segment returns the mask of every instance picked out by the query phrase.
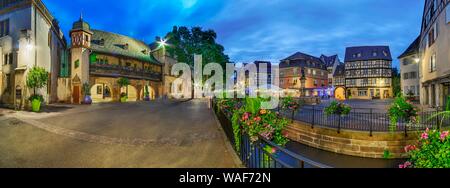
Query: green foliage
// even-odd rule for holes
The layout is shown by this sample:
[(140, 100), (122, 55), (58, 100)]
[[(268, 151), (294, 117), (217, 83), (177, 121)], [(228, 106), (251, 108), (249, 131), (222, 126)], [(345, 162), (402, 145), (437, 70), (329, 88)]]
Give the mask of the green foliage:
[(43, 68), (39, 67), (33, 67), (30, 71), (27, 76), (26, 83), (28, 87), (33, 89), (34, 90), (34, 94), (36, 94), (36, 89), (39, 89), (44, 87), (47, 85), (48, 77), (49, 73)]
[(90, 84), (86, 82), (87, 83), (84, 83), (82, 87), (82, 91), (84, 96), (90, 96), (91, 94), (90, 88)]
[(324, 113), (328, 116), (335, 115), (341, 116), (345, 116), (349, 114), (350, 113), (352, 109), (349, 105), (335, 101), (332, 101), (329, 106), (324, 109)]
[(130, 83), (130, 82), (128, 78), (121, 77), (123, 78), (119, 78), (117, 81), (117, 84), (121, 87), (125, 87), (131, 84)]
[(176, 58), (178, 62), (188, 63), (192, 68), (194, 64), (194, 54), (203, 55), (203, 67), (209, 63), (217, 63), (221, 64), (225, 71), (226, 63), (229, 62), (229, 57), (223, 52), (225, 51), (224, 47), (216, 42), (217, 34), (212, 30), (204, 30), (200, 27), (193, 27), (190, 29), (187, 27), (178, 27), (174, 26), (172, 31), (167, 34), (165, 38), (168, 39), (167, 43), (169, 44), (166, 48), (169, 55), (172, 57)]
[(293, 98), (293, 97), (289, 96), (284, 98), (281, 100), (281, 108), (283, 109), (287, 109), (291, 110), (296, 111), (303, 106), (305, 102), (303, 100), (297, 101)]
[(449, 111), (450, 111), (450, 96), (447, 96), (446, 109), (444, 110)]
[(78, 60), (77, 59), (74, 63), (75, 68), (78, 68), (80, 65), (80, 61)]
[(385, 159), (389, 159), (392, 158), (392, 153), (388, 150), (384, 150), (383, 154), (383, 158)]
[(242, 109), (241, 109), (234, 111), (234, 112), (231, 119), (233, 132), (235, 144), (235, 147), (237, 151), (240, 151), (241, 139), (241, 123), (240, 125), (241, 115)]
[(217, 104), (221, 110), (233, 111), (231, 119), (234, 136), (235, 143), (235, 147), (239, 152), (241, 140), (241, 134), (246, 132), (249, 136), (251, 141), (255, 141), (259, 139), (259, 135), (266, 139), (273, 142), (278, 145), (283, 146), (288, 143), (286, 132), (284, 132), (285, 127), (288, 125), (289, 121), (278, 114), (269, 110), (261, 109), (261, 103), (266, 99), (256, 98), (246, 98), (243, 102), (238, 99), (219, 99)]
[(408, 100), (414, 100), (414, 92), (412, 90), (408, 90), (407, 95)]
[(97, 61), (97, 53), (91, 53), (89, 57), (90, 63), (93, 64), (91, 63), (96, 63)]
[(446, 97), (448, 98), (446, 104), (445, 111), (441, 112), (439, 112), (433, 115), (426, 120), (428, 121), (432, 121), (437, 118), (440, 119), (439, 125), (441, 125), (438, 127), (442, 127), (444, 124), (444, 120), (449, 119), (450, 117), (450, 96)]
[(421, 134), (418, 145), (419, 146), (411, 145), (405, 147), (405, 151), (409, 154), (410, 158), (409, 161), (404, 164), (400, 165), (400, 168), (450, 168), (450, 140), (448, 131), (441, 132), (436, 130), (430, 131), (428, 130)]
[(243, 131), (249, 135), (251, 141), (256, 141), (261, 136), (266, 139), (273, 142), (278, 145), (283, 146), (289, 141), (283, 131), (288, 124), (288, 120), (269, 110), (261, 109), (261, 102), (263, 102), (263, 99), (257, 98), (247, 98), (243, 107), (233, 113), (240, 115), (239, 116), (240, 118), (239, 123)]
[(402, 91), (401, 86), (401, 77), (398, 69), (397, 68), (393, 68), (392, 71), (392, 84), (393, 92), (394, 96), (396, 96), (400, 95)]
[(244, 107), (245, 111), (253, 114), (257, 114), (261, 108), (261, 104), (262, 100), (259, 98), (246, 98)]
[(418, 112), (417, 108), (409, 101), (404, 98), (404, 97), (400, 95), (400, 96), (396, 97), (393, 103), (390, 107), (388, 111), (389, 116), (391, 121), (391, 128), (390, 126), (391, 131), (395, 131), (397, 124), (399, 120), (405, 120), (409, 122), (410, 123), (415, 123), (417, 122)]
[(144, 90), (144, 95), (145, 97), (149, 97), (150, 95), (147, 85), (146, 87), (145, 85)]
[[(26, 86), (33, 89), (33, 94), (29, 99), (32, 103), (32, 110), (37, 113), (40, 109), (40, 105), (44, 100), (43, 96), (36, 93), (36, 90), (44, 87), (47, 85), (49, 73), (43, 68), (39, 67), (33, 67), (28, 74), (26, 80)], [(40, 102), (35, 102), (38, 101)]]
[(41, 102), (44, 102), (44, 99), (42, 95), (39, 95), (35, 94), (29, 97), (29, 101), (37, 100)]

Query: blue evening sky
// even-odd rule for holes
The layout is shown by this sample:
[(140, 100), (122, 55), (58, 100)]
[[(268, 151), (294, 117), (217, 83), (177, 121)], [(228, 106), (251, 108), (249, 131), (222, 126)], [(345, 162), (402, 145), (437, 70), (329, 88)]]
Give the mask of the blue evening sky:
[[(424, 0), (43, 0), (53, 15), (59, 20), (66, 36), (73, 22), (77, 20), (82, 11), (84, 19), (94, 28), (131, 36), (149, 43), (154, 41), (155, 36), (164, 36), (174, 25), (193, 26), (200, 26), (206, 29), (214, 29), (218, 34), (218, 40), (225, 48), (232, 61), (239, 62), (251, 62), (255, 60), (267, 60), (276, 62), (298, 51), (308, 53), (316, 56), (338, 54), (343, 62), (345, 47), (365, 45), (390, 45), (395, 60), (419, 34)], [(394, 60), (397, 67), (398, 61)]]

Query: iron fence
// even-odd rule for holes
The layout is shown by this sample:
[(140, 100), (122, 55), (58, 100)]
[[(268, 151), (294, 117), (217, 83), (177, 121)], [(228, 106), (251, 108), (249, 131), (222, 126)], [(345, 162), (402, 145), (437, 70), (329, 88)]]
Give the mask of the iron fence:
[(324, 108), (317, 108), (312, 106), (300, 109), (296, 112), (289, 110), (278, 110), (281, 114), (287, 118), (309, 124), (314, 128), (316, 126), (337, 129), (338, 133), (342, 130), (348, 130), (367, 131), (372, 136), (373, 132), (404, 132), (406, 136), (411, 131), (421, 131), (427, 128), (434, 129), (438, 129), (450, 126), (450, 116), (440, 114), (440, 110), (419, 113), (418, 119), (418, 123), (414, 124), (409, 123), (409, 121), (401, 119), (394, 126), (391, 124), (391, 120), (387, 112), (381, 112), (370, 109), (364, 109), (360, 108), (357, 110), (352, 110), (349, 114), (344, 116), (332, 115), (326, 115), (324, 112)]
[[(319, 163), (290, 151), (277, 145), (276, 144), (261, 137), (256, 142), (252, 142), (247, 134), (241, 134), (237, 137), (239, 141), (236, 140), (233, 130), (231, 120), (232, 112), (222, 109), (217, 108), (213, 100), (214, 111), (228, 139), (231, 143), (236, 153), (239, 155), (240, 159), (245, 166), (249, 168), (330, 168), (329, 166)], [(267, 147), (276, 151), (274, 152), (268, 151)], [(235, 146), (237, 142), (239, 146)]]

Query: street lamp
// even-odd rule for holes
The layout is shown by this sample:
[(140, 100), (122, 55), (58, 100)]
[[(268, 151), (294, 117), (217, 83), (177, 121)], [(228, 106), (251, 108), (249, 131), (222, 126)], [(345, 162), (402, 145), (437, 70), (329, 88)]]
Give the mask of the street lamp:
[(300, 94), (301, 96), (299, 97), (305, 97), (305, 90), (306, 78), (304, 69), (302, 67), (301, 73), (302, 75), (300, 79), (301, 83), (301, 92), (300, 90), (301, 94)]
[(160, 47), (165, 48), (168, 44), (167, 43), (167, 39), (160, 39), (160, 41), (156, 42), (159, 44), (159, 48), (162, 48)]

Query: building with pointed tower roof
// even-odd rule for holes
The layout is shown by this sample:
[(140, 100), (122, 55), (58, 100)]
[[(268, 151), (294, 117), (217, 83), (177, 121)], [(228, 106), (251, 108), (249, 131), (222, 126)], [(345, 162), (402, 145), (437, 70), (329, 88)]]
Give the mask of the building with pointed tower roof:
[(329, 96), (333, 96), (336, 94), (334, 94), (336, 89), (333, 83), (334, 77), (334, 75), (338, 67), (341, 63), (339, 59), (338, 55), (327, 56), (322, 54), (320, 58), (327, 68), (328, 74), (328, 88), (327, 93)]
[[(90, 87), (90, 91), (93, 103), (104, 102), (119, 101), (122, 94), (126, 93), (128, 97), (128, 101), (134, 101), (148, 99), (154, 99), (162, 95), (163, 65), (151, 53), (151, 47), (146, 44), (142, 41), (126, 36), (101, 30), (92, 29), (88, 23), (80, 15), (80, 19), (74, 23), (70, 32), (71, 40), (71, 58), (70, 65), (71, 69), (72, 97), (71, 102), (75, 104), (79, 104), (83, 102), (82, 88), (83, 84), (88, 83)], [(117, 82), (121, 78), (126, 78), (130, 81), (130, 85), (125, 87), (120, 87)]]

